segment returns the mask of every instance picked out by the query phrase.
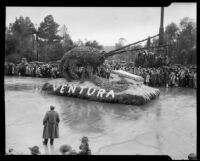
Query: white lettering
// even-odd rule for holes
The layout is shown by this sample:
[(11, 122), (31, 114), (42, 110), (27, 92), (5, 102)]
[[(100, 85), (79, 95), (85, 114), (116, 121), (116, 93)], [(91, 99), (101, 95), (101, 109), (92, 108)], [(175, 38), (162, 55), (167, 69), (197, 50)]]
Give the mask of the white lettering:
[(108, 96), (112, 96), (113, 99), (114, 97), (114, 92), (115, 91), (111, 90), (106, 94), (106, 99)]
[[(91, 88), (89, 88), (87, 92), (87, 95), (90, 96), (94, 94), (96, 90), (97, 89)], [(90, 93), (91, 89), (93, 89), (92, 93), (91, 91)]]
[(100, 94), (100, 97), (103, 97), (103, 94), (106, 92), (105, 89), (100, 89), (97, 94), (97, 96), (98, 98)]
[(80, 95), (86, 87), (82, 86), (80, 86), (81, 89), (79, 93)]
[(60, 93), (64, 93), (65, 87), (67, 87), (67, 85), (62, 85), (60, 91)]
[(76, 86), (73, 85), (69, 85), (69, 88), (68, 93), (70, 93), (70, 92), (74, 93), (76, 89)]
[(53, 91), (56, 91), (60, 86), (60, 84), (55, 84), (54, 82), (53, 87)]

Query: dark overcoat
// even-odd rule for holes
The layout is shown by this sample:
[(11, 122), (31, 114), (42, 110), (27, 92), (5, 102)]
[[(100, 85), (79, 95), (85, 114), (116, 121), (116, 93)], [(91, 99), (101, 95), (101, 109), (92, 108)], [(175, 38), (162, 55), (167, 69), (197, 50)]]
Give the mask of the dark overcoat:
[(44, 129), (43, 130), (43, 138), (45, 139), (52, 138), (50, 139), (59, 138), (59, 127), (58, 125), (60, 121), (59, 115), (56, 111), (52, 110), (50, 111), (48, 111), (45, 115), (44, 119), (43, 120)]

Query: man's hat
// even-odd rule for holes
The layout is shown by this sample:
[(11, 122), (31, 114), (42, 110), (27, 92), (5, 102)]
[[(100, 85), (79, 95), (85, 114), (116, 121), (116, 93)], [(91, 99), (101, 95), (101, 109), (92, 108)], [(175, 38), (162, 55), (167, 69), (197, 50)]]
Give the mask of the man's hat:
[(29, 147), (29, 151), (30, 150), (32, 154), (40, 154), (39, 147), (37, 146), (32, 146), (34, 147)]
[(50, 109), (52, 110), (56, 108), (52, 105), (50, 105)]
[(72, 147), (69, 145), (62, 145), (59, 149), (60, 152), (62, 153), (71, 152), (72, 151)]
[(14, 155), (14, 153), (15, 153), (13, 148), (11, 148), (7, 151), (9, 152), (5, 154), (9, 155)]
[(196, 154), (192, 153), (191, 152), (188, 156), (188, 159), (191, 160), (196, 160), (197, 158)]
[(9, 153), (13, 152), (14, 150), (15, 149), (11, 148), (7, 151), (9, 151)]
[(83, 136), (81, 140), (83, 142), (84, 141), (88, 142), (89, 141), (88, 138), (89, 137)]

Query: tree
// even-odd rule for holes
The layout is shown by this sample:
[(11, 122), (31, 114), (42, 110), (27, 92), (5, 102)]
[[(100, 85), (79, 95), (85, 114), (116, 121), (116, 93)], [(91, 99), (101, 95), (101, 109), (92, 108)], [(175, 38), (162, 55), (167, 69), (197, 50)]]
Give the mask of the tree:
[(39, 27), (38, 30), (38, 38), (39, 36), (38, 45), (39, 49), (38, 49), (40, 61), (43, 61), (48, 62), (48, 61), (61, 59), (64, 53), (64, 51), (61, 43), (62, 37), (58, 35), (58, 30), (59, 24), (56, 23), (52, 15), (49, 15), (45, 17), (43, 22), (41, 22)]
[(64, 53), (62, 46), (60, 43), (53, 43), (55, 44), (50, 44), (46, 45), (41, 48), (40, 47), (39, 53), (44, 53), (39, 55), (39, 60), (42, 61), (46, 62), (60, 60), (62, 57)]
[(88, 46), (96, 48), (100, 50), (103, 49), (103, 46), (99, 44), (96, 40), (90, 41), (86, 40), (85, 45), (86, 46)]
[(191, 19), (188, 17), (186, 17), (181, 20), (179, 25), (180, 27), (179, 43), (179, 47), (178, 45), (179, 51), (179, 58), (182, 59), (183, 59), (183, 53), (185, 57), (186, 55), (186, 59), (187, 61), (180, 60), (181, 62), (185, 62), (186, 64), (191, 63), (195, 63), (194, 61), (190, 61), (194, 59), (191, 57), (195, 57), (196, 53), (196, 50), (193, 49), (196, 49), (196, 22), (195, 22)]
[(174, 59), (176, 52), (175, 48), (176, 46), (178, 36), (180, 32), (180, 30), (177, 25), (173, 22), (171, 23), (170, 24), (166, 26), (165, 31), (165, 38), (164, 40), (165, 44), (169, 45), (169, 44), (172, 46), (167, 46), (167, 52), (170, 60), (173, 61), (174, 61)]
[(86, 37), (84, 41), (80, 39), (78, 39), (78, 40), (74, 42), (74, 47), (81, 46), (87, 46), (99, 49), (100, 50), (104, 49), (103, 48), (103, 46), (99, 44), (96, 40), (87, 40)]
[(48, 44), (60, 42), (62, 38), (58, 35), (57, 36), (58, 30), (59, 25), (55, 22), (53, 16), (51, 15), (49, 15), (44, 18), (44, 22), (41, 22), (39, 27), (38, 30), (38, 35), (43, 41), (48, 43)]
[(63, 25), (60, 31), (61, 36), (63, 39), (61, 42), (64, 52), (66, 52), (70, 50), (74, 47), (74, 44), (72, 40), (70, 35), (68, 34), (67, 29), (65, 25)]
[(74, 47), (83, 46), (84, 46), (84, 42), (80, 39), (76, 40), (78, 41), (74, 41)]
[(118, 42), (116, 43), (115, 44), (115, 49), (118, 49), (124, 46), (127, 41), (125, 38), (119, 38)]
[[(127, 41), (125, 38), (119, 38), (117, 43), (115, 43), (115, 49), (118, 49), (124, 46)], [(117, 60), (123, 61), (127, 58), (124, 56), (126, 54), (124, 53), (122, 54), (114, 55), (113, 58)]]
[(11, 31), (11, 27), (7, 28), (9, 27), (6, 27), (6, 31), (4, 32), (6, 32), (5, 37), (5, 56), (7, 56), (14, 53), (16, 50), (17, 44), (18, 42), (16, 38), (12, 35)]
[(166, 26), (165, 31), (165, 42), (174, 43), (177, 39), (179, 33), (179, 29), (177, 25), (173, 22), (171, 23), (170, 24)]
[[(6, 28), (5, 47), (6, 52), (6, 56), (10, 55), (9, 56), (7, 59), (8, 61), (9, 59), (15, 62), (17, 62), (20, 60), (15, 60), (15, 58), (21, 59), (19, 58), (25, 57), (29, 60), (32, 60), (34, 57), (33, 48), (33, 44), (34, 38), (33, 34), (32, 34), (35, 29), (35, 28), (29, 17), (25, 17), (20, 16), (19, 18), (16, 18), (15, 22), (8, 25), (10, 26)], [(18, 56), (15, 55), (17, 54)]]
[(180, 30), (181, 28), (180, 37), (180, 45), (181, 45), (180, 47), (187, 50), (193, 48), (196, 44), (196, 23), (191, 19), (187, 17), (186, 17), (182, 19), (180, 23)]

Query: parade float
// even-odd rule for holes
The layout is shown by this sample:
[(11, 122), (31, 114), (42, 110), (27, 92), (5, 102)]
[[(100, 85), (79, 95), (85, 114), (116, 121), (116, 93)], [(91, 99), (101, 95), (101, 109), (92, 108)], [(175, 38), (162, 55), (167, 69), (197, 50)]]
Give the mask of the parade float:
[(126, 104), (135, 105), (142, 105), (159, 96), (160, 92), (159, 90), (145, 85), (143, 83), (144, 81), (142, 77), (138, 76), (122, 70), (112, 70), (109, 79), (103, 78), (98, 75), (98, 68), (104, 63), (105, 59), (111, 56), (117, 54), (122, 53), (126, 50), (120, 50), (125, 48), (125, 47), (106, 53), (105, 51), (101, 51), (95, 48), (84, 46), (80, 46), (74, 48), (66, 53), (64, 55), (60, 63), (60, 70), (64, 78), (55, 79), (44, 84), (42, 90), (49, 94), (53, 94), (62, 96), (73, 97), (95, 101), (114, 103)]

